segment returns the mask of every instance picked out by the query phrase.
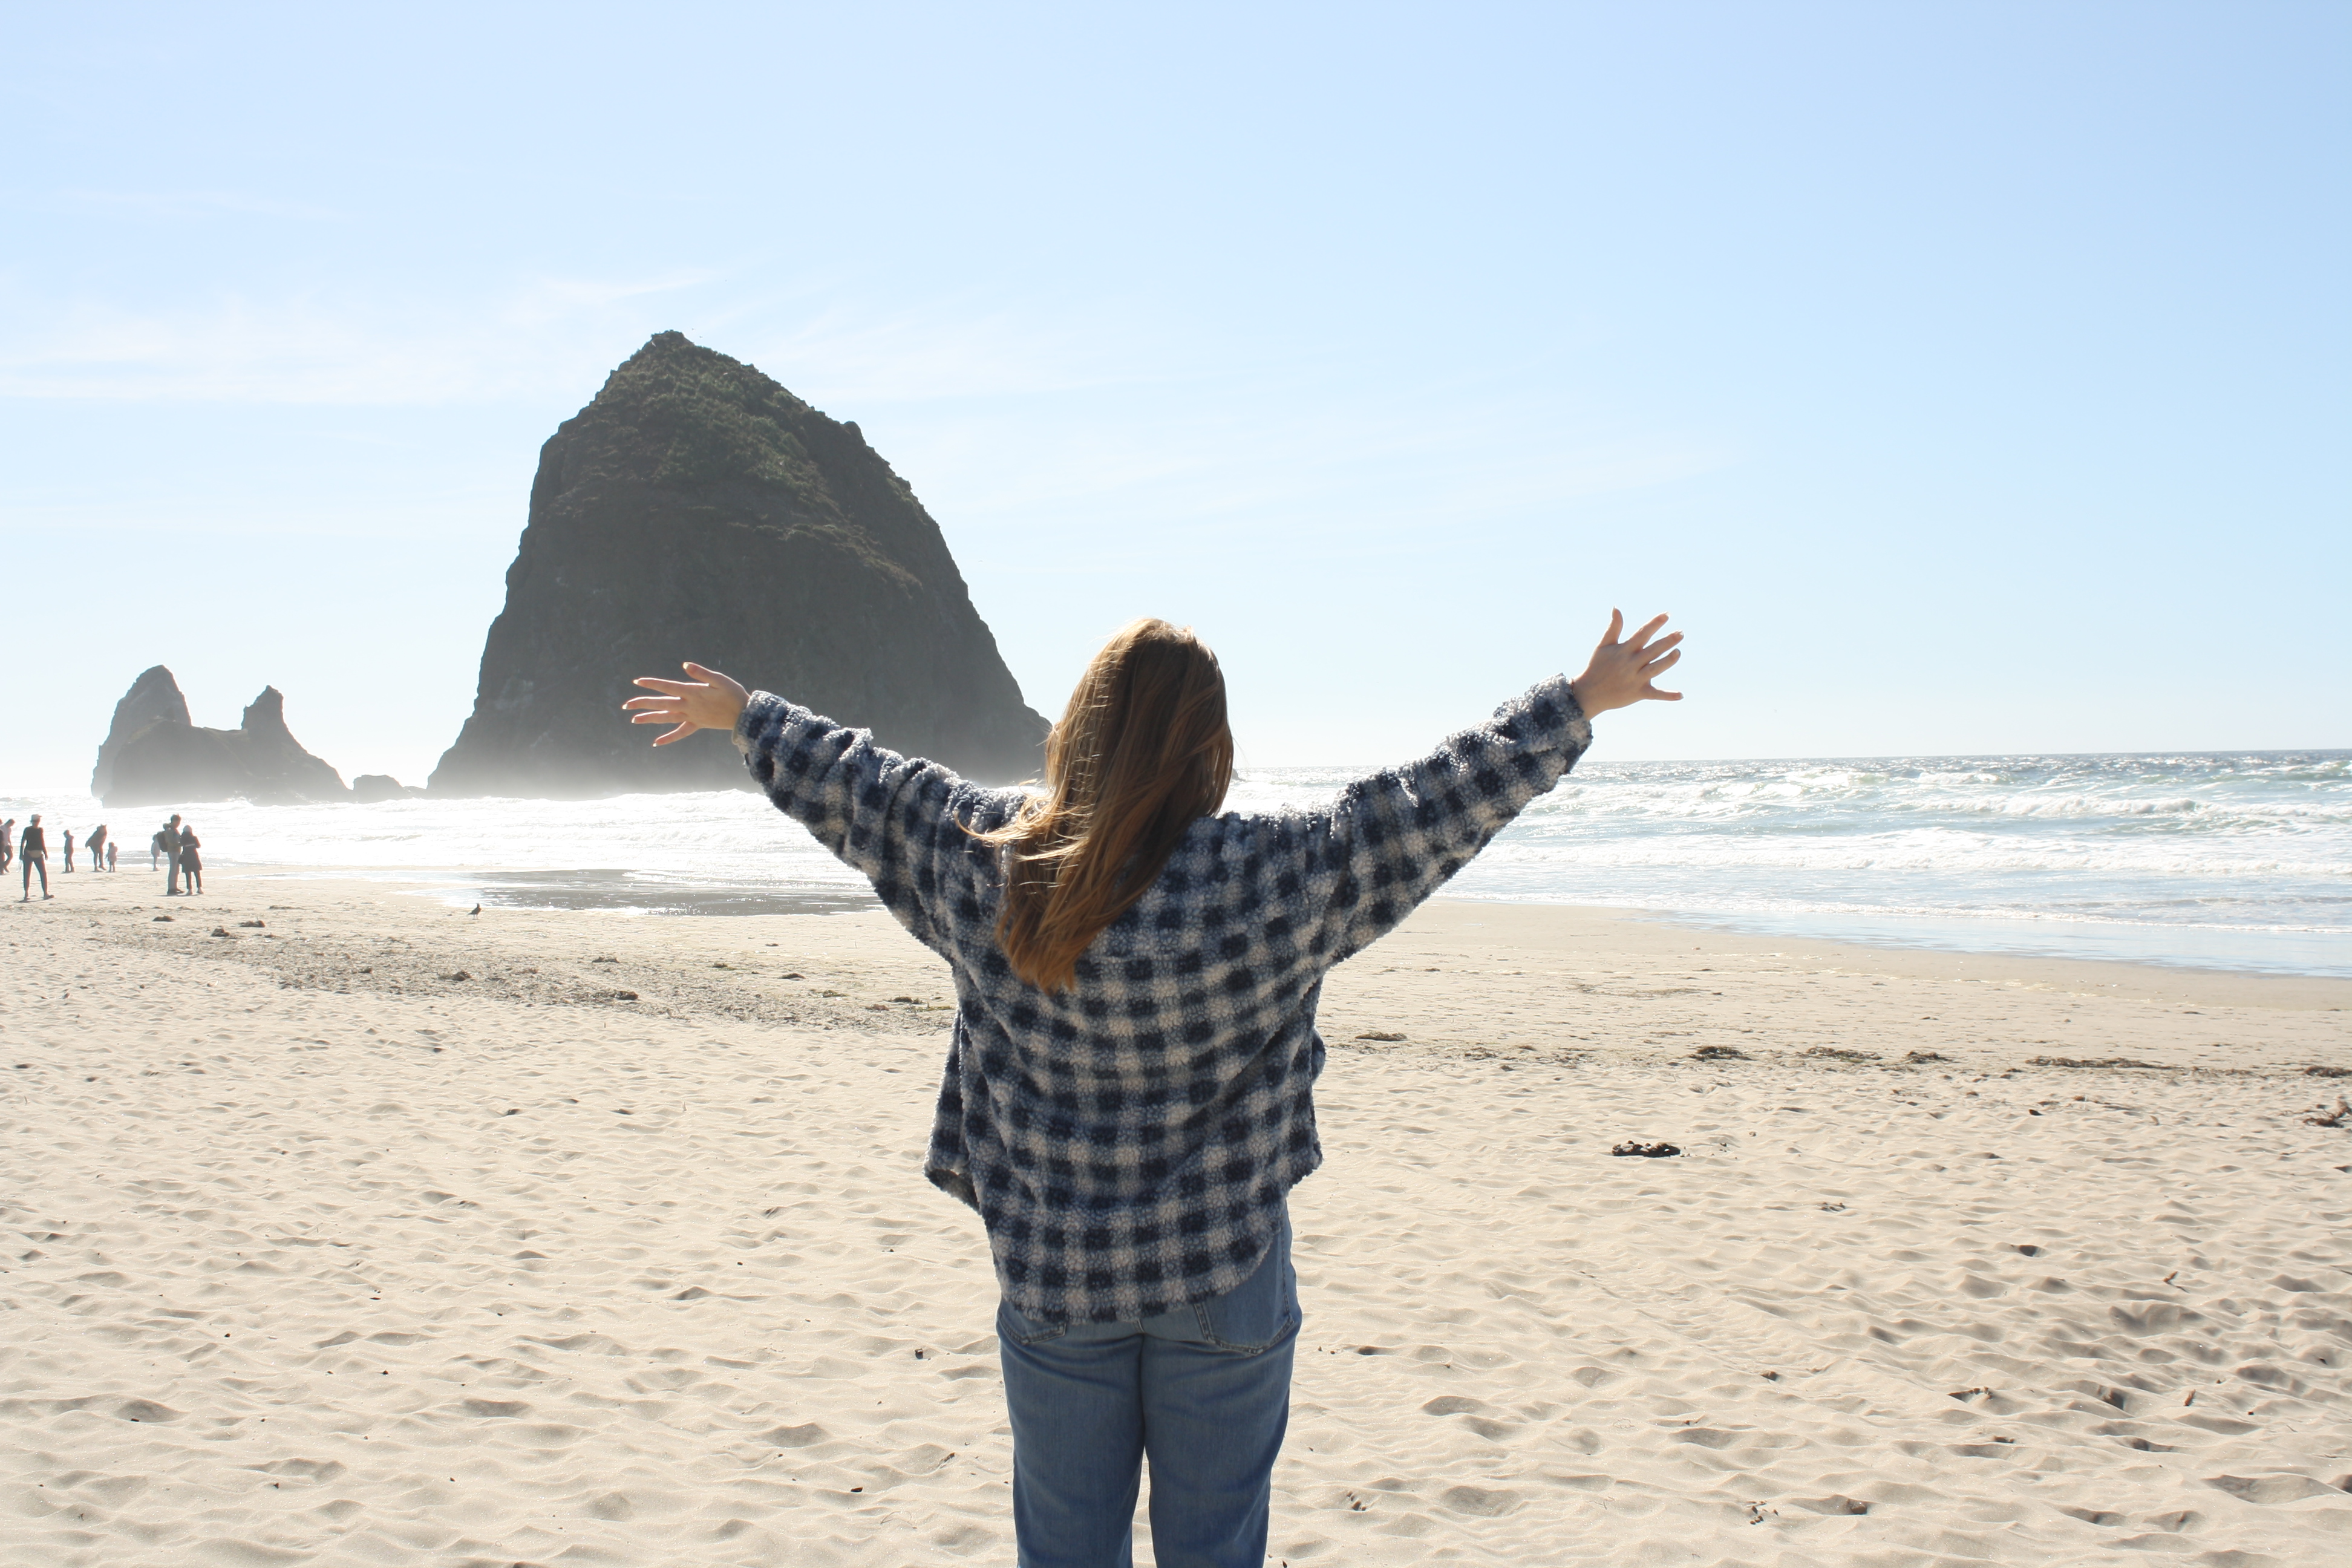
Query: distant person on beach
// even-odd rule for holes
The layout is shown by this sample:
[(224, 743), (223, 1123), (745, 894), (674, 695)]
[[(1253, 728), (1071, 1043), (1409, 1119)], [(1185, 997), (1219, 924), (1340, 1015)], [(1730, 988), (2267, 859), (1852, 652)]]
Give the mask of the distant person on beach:
[(47, 852), (46, 835), (42, 827), (40, 815), (35, 814), (30, 818), (18, 845), (18, 855), (25, 894), (19, 901), (29, 901), (31, 882), (37, 870), (45, 900), (52, 898), (47, 879), (46, 863)]
[(199, 852), (201, 845), (191, 825), (181, 828), (179, 838), (178, 868), (184, 883), (184, 892), (189, 896), (201, 895), (203, 868)]
[(110, 838), (106, 845), (106, 869), (110, 873), (118, 871), (118, 844)]
[(4, 876), (14, 856), (16, 819), (12, 817), (0, 822), (0, 876)]
[(90, 832), (84, 841), (84, 849), (93, 871), (101, 871), (107, 868), (108, 828), (102, 824)]
[(167, 827), (157, 831), (151, 838), (151, 869), (161, 868), (166, 850), (167, 835), (171, 831)]
[(75, 845), (74, 836), (69, 829), (62, 832), (63, 870), (70, 874), (74, 869), (73, 859)]
[(1661, 615), (1627, 638), (1617, 615), (1581, 677), (1545, 680), (1420, 760), (1360, 779), (1313, 811), (1220, 814), (1234, 761), (1223, 680), (1213, 653), (1188, 630), (1147, 618), (1120, 630), (1088, 667), (1047, 742), (1043, 792), (981, 787), (786, 700), (689, 662), (687, 680), (639, 679), (634, 721), (673, 725), (656, 746), (709, 729), (730, 732), (772, 803), (874, 884), (891, 914), (951, 965), (959, 1005), (924, 1173), (982, 1215), (1003, 1299), (995, 1319), (1013, 1442), (1012, 1503), (1022, 1564), (1126, 1564), (1145, 1456), (1154, 1552), (1169, 1568), (1260, 1568), (1266, 1559), (1271, 1472), (1286, 1430), (1298, 1310), (1286, 1193), (1321, 1163), (1310, 1089), (1326, 1055), (1314, 1017), (1327, 972), (1394, 927), (1566, 773), (1591, 743), (1592, 717), (1644, 700), (1679, 700), (1653, 683), (1681, 657)]
[(174, 814), (154, 837), (167, 870), (166, 896), (178, 896), (180, 891), (179, 881), (180, 864), (179, 858), (181, 816)]

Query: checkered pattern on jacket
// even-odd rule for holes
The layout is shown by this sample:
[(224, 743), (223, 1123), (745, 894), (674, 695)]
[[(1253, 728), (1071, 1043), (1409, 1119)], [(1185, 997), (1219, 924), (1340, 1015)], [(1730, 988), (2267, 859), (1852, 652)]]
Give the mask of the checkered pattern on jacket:
[(1590, 726), (1564, 680), (1555, 677), (1412, 763), (1371, 774), (1316, 809), (1204, 817), (1191, 826), (1153, 886), (1085, 952), (1073, 990), (1051, 994), (1017, 977), (992, 936), (1003, 885), (1002, 851), (971, 836), (1004, 825), (1024, 804), (1022, 790), (981, 787), (766, 692), (754, 694), (735, 731), (752, 774), (775, 805), (874, 884), (891, 914), (950, 964), (959, 1006), (924, 1172), (982, 1215), (1003, 1291), (1023, 1315), (1044, 1321), (1129, 1321), (1229, 1291), (1250, 1276), (1272, 1241), (1284, 1194), (1321, 1163), (1311, 1091), (1326, 1054), (1313, 1024), (1325, 973), (1392, 928), (1562, 776), (1591, 742)]

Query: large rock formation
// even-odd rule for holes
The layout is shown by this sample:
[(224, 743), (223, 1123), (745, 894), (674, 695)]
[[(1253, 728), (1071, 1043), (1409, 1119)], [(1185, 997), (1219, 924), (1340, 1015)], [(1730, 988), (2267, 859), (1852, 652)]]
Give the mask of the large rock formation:
[[(299, 745), (285, 724), (282, 693), (269, 686), (245, 710), (237, 731), (194, 726), (169, 669), (158, 666), (143, 673), (117, 708), (114, 726), (100, 752), (92, 788), (107, 805), (169, 805), (242, 798), (267, 805), (345, 799), (350, 795), (336, 770)], [(145, 712), (156, 715), (131, 728)]]
[(160, 665), (143, 670), (117, 705), (108, 734), (98, 753), (90, 787), (91, 795), (105, 800), (112, 787), (114, 758), (127, 740), (152, 725), (163, 721), (186, 726), (192, 723), (190, 710), (169, 668)]
[(875, 732), (880, 742), (990, 782), (1026, 777), (1038, 769), (1046, 722), (1025, 706), (934, 521), (853, 423), (835, 423), (752, 368), (671, 332), (659, 333), (613, 374), (597, 397), (544, 444), (504, 608), (488, 631), (474, 711), (429, 782), (434, 793), (572, 796), (748, 785), (738, 753), (718, 735), (654, 751), (649, 729), (628, 726), (619, 710), (636, 675), (675, 675), (688, 658)]

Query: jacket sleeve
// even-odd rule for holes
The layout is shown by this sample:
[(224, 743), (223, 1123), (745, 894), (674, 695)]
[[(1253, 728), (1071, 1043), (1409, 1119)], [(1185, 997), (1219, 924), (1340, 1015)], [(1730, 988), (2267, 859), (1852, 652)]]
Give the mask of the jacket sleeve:
[(1497, 710), (1491, 721), (1449, 737), (1426, 757), (1353, 783), (1310, 827), (1310, 862), (1322, 912), (1316, 940), (1326, 963), (1340, 963), (1392, 929), (1479, 852), (1528, 805), (1549, 792), (1591, 743), (1591, 725), (1564, 677), (1554, 677)]
[(943, 868), (967, 864), (972, 845), (958, 822), (958, 808), (977, 803), (961, 798), (995, 794), (974, 789), (940, 763), (904, 756), (875, 743), (870, 731), (847, 728), (770, 693), (754, 692), (739, 721), (733, 737), (754, 779), (777, 808), (802, 824), (823, 847), (870, 880), (888, 911), (927, 945), (940, 950), (948, 936), (952, 890), (940, 885)]

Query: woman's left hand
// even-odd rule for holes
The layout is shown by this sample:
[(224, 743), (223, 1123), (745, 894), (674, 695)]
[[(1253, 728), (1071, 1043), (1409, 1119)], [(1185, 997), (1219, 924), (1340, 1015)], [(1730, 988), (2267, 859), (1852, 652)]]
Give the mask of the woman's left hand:
[(1629, 637), (1623, 637), (1622, 612), (1612, 609), (1612, 619), (1584, 673), (1570, 685), (1588, 718), (1644, 700), (1680, 701), (1682, 692), (1659, 690), (1653, 681), (1680, 661), (1683, 633), (1656, 637), (1668, 617), (1662, 614), (1652, 618)]
[(635, 698), (623, 704), (625, 710), (635, 710), (631, 721), (636, 724), (674, 723), (677, 727), (653, 740), (656, 746), (670, 744), (703, 728), (731, 732), (749, 700), (747, 689), (724, 674), (688, 661), (682, 666), (694, 680), (638, 678), (632, 683), (661, 694)]

